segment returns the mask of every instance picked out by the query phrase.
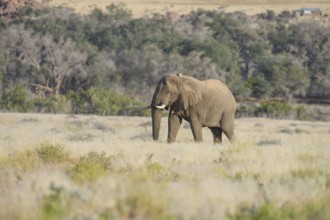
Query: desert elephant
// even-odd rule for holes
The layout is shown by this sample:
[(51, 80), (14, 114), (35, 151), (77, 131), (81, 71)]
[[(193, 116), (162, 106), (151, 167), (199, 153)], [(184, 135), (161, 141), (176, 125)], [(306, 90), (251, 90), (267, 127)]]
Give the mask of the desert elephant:
[(195, 142), (199, 142), (203, 141), (202, 134), (202, 127), (209, 127), (214, 137), (214, 143), (222, 143), (222, 131), (226, 134), (227, 138), (232, 142), (234, 139), (234, 122), (236, 107), (236, 103), (234, 97), (226, 85), (220, 81), (211, 79), (203, 81), (198, 80), (194, 78), (178, 74), (176, 75), (167, 75), (160, 79), (153, 96), (151, 106), (153, 139), (158, 140), (159, 136), (161, 119), (163, 110), (169, 110), (168, 123), (168, 136), (167, 140), (169, 143), (174, 142), (183, 119), (189, 122)]

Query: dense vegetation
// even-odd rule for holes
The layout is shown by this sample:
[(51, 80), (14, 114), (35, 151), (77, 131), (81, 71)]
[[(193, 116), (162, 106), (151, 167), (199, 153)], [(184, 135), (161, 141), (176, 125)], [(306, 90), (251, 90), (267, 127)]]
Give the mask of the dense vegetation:
[(34, 112), (94, 113), (111, 115), (130, 114), (138, 115), (144, 113), (120, 110), (149, 103), (155, 85), (161, 76), (174, 72), (180, 72), (200, 79), (215, 78), (226, 82), (238, 100), (279, 98), (285, 100), (310, 97), (325, 98), (330, 96), (330, 28), (327, 16), (320, 19), (300, 19), (285, 11), (278, 15), (270, 10), (262, 16), (250, 17), (241, 12), (227, 13), (220, 10), (210, 11), (202, 10), (194, 11), (177, 19), (171, 19), (167, 16), (156, 14), (135, 19), (131, 12), (122, 5), (108, 5), (106, 12), (96, 8), (88, 15), (77, 14), (71, 9), (63, 7), (36, 9), (30, 8), (22, 10), (19, 16), (11, 20), (0, 18), (0, 109), (9, 111)]

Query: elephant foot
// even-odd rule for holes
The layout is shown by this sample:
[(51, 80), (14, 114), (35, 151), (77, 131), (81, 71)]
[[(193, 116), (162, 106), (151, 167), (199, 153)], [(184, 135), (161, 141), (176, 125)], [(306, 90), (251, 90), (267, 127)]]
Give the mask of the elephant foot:
[(216, 139), (214, 141), (214, 145), (218, 144), (222, 144), (222, 140)]

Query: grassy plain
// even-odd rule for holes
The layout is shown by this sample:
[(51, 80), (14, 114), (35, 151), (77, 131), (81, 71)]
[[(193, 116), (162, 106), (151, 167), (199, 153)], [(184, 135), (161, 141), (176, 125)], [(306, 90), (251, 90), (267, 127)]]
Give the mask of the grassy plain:
[(54, 115), (32, 114), (0, 113), (0, 219), (282, 219), (330, 219), (330, 123), (253, 118), (237, 119), (235, 123), (238, 141), (231, 146), (226, 139), (222, 145), (213, 145), (211, 135), (208, 129), (204, 129), (204, 142), (199, 144), (193, 142), (190, 128), (185, 122), (179, 132), (177, 142), (173, 144), (165, 143), (167, 132), (166, 118), (163, 119), (160, 142), (153, 142), (151, 138), (151, 119), (140, 117), (105, 117), (89, 115)]
[(278, 0), (195, 0), (161, 0), (157, 1), (149, 0), (98, 0), (94, 1), (82, 0), (69, 1), (65, 0), (52, 0), (50, 4), (57, 5), (63, 5), (71, 7), (82, 13), (86, 13), (96, 7), (103, 8), (112, 3), (123, 3), (132, 11), (135, 16), (142, 16), (146, 14), (159, 13), (164, 13), (170, 11), (175, 11), (181, 14), (186, 14), (199, 8), (210, 10), (212, 10), (221, 8), (228, 12), (241, 11), (249, 15), (253, 15), (258, 13), (265, 12), (268, 10), (272, 10), (277, 13), (287, 10), (297, 10), (303, 7), (318, 7), (324, 12), (330, 14), (330, 2), (327, 0), (298, 0), (294, 1)]

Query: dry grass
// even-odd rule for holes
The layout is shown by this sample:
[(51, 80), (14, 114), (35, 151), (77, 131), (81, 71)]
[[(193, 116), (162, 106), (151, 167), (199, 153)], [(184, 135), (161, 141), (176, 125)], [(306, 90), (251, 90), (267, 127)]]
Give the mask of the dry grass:
[(251, 219), (250, 216), (261, 219), (309, 219), (325, 219), (329, 217), (330, 190), (330, 123), (261, 119), (252, 118), (235, 120), (238, 142), (231, 146), (226, 139), (224, 145), (213, 145), (211, 135), (207, 128), (204, 132), (204, 143), (196, 144), (192, 141), (191, 131), (185, 123), (180, 130), (177, 143), (171, 144), (165, 143), (167, 128), (166, 118), (162, 122), (161, 142), (156, 143), (151, 140), (150, 118), (140, 118), (85, 116), (1, 113), (0, 121), (0, 219), (187, 219)]
[(278, 13), (287, 10), (296, 10), (302, 7), (318, 7), (326, 13), (330, 13), (330, 2), (327, 0), (309, 0), (305, 1), (301, 0), (294, 1), (276, 0), (200, 0), (196, 1), (190, 0), (162, 0), (158, 1), (146, 0), (104, 0), (91, 1), (85, 0), (68, 1), (64, 0), (54, 0), (50, 2), (55, 5), (65, 5), (74, 8), (78, 11), (84, 13), (88, 12), (95, 7), (103, 8), (112, 3), (122, 3), (126, 4), (127, 8), (131, 10), (135, 16), (141, 16), (145, 14), (156, 13), (163, 13), (169, 11), (176, 11), (182, 14), (188, 13), (199, 8), (203, 8), (208, 10), (212, 10), (222, 8), (227, 12), (242, 11), (247, 14), (252, 15), (270, 10), (272, 10)]

